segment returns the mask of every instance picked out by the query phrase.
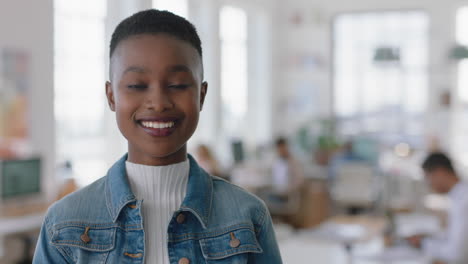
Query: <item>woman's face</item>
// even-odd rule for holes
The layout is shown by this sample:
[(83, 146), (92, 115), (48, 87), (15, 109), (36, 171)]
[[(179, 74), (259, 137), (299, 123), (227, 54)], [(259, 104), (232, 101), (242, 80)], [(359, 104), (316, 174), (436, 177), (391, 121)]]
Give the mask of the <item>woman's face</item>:
[(188, 43), (166, 34), (161, 33), (156, 35), (144, 34), (133, 36), (120, 42), (111, 58), (111, 80), (106, 85), (106, 93), (111, 110), (115, 111), (119, 129), (128, 142), (128, 160), (135, 163), (150, 165), (165, 165), (180, 162), (186, 159), (186, 143), (196, 129), (207, 89), (207, 84), (202, 82), (202, 62), (197, 50)]

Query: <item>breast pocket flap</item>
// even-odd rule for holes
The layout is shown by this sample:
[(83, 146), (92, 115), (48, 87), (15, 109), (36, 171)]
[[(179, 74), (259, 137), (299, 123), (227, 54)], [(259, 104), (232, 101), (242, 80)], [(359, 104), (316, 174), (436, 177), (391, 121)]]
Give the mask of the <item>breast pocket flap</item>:
[(101, 252), (106, 252), (114, 249), (115, 241), (116, 227), (96, 227), (78, 224), (80, 225), (73, 224), (73, 225), (62, 226), (54, 231), (52, 239), (52, 243), (57, 246), (65, 246), (78, 247), (88, 251)]
[(226, 258), (235, 255), (247, 253), (262, 253), (263, 251), (260, 246), (256, 238), (254, 231), (248, 228), (240, 229), (228, 232), (218, 236), (202, 239), (200, 240), (200, 244), (203, 255), (207, 260), (214, 260)]

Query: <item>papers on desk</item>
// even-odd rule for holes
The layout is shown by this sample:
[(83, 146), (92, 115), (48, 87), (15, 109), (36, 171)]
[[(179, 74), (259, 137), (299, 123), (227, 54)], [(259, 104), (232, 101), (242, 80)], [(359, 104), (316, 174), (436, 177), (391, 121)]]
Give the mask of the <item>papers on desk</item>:
[(366, 256), (355, 256), (360, 259), (386, 263), (403, 263), (400, 261), (418, 261), (415, 263), (425, 263), (426, 258), (424, 256), (421, 252), (415, 249), (411, 248), (407, 246), (399, 246), (395, 247), (388, 248), (374, 255)]
[(368, 235), (368, 233), (365, 227), (361, 225), (357, 224), (349, 224), (328, 222), (323, 224), (318, 228), (309, 231), (304, 234), (308, 237), (319, 240), (329, 241), (343, 243), (353, 243), (363, 239)]
[(385, 227), (385, 222), (382, 218), (354, 216), (338, 216), (332, 218), (319, 226), (319, 227), (304, 232), (304, 235), (312, 239), (334, 242), (345, 243), (351, 243), (366, 242), (382, 235)]
[(397, 237), (408, 237), (413, 235), (424, 234), (434, 234), (440, 232), (440, 222), (438, 218), (433, 215), (425, 214), (407, 213), (409, 214), (397, 214), (395, 218), (396, 224), (396, 233)]

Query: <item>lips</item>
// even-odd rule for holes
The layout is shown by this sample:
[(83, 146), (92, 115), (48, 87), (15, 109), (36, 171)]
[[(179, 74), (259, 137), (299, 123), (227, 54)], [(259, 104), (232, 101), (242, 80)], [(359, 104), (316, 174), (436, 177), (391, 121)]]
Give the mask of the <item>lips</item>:
[(177, 126), (178, 120), (177, 118), (169, 117), (148, 117), (146, 118), (142, 118), (137, 121), (138, 125), (143, 128), (144, 131), (148, 134), (154, 137), (165, 137), (171, 135), (174, 131)]

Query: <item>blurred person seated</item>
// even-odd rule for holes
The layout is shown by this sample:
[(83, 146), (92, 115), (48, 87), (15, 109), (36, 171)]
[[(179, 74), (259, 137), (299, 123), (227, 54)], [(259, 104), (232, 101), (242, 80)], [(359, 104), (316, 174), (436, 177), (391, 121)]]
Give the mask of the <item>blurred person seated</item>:
[(289, 149), (288, 143), (285, 138), (280, 137), (276, 141), (275, 145), (277, 157), (275, 159), (272, 165), (272, 178), (271, 187), (267, 190), (259, 195), (264, 199), (272, 214), (273, 215), (293, 215), (299, 210), (301, 193), (301, 188), (303, 185), (305, 179), (302, 164), (294, 158)]
[(56, 200), (59, 200), (68, 195), (74, 192), (79, 189), (77, 182), (74, 177), (75, 177), (73, 169), (73, 166), (71, 161), (67, 160), (58, 168), (58, 172), (57, 173), (62, 179), (59, 190)]
[(11, 159), (15, 158), (16, 154), (15, 156), (14, 151), (7, 147), (1, 146), (0, 147), (0, 159)]
[(223, 174), (222, 170), (221, 170), (218, 162), (214, 156), (212, 152), (208, 146), (203, 144), (201, 144), (197, 146), (195, 155), (198, 162), (201, 167), (207, 172), (212, 175), (220, 177), (225, 179), (228, 180), (227, 176)]
[(423, 234), (409, 237), (407, 240), (413, 247), (420, 249), (436, 263), (450, 263), (463, 264), (468, 263), (468, 228), (468, 183), (459, 178), (453, 166), (451, 161), (445, 154), (438, 152), (434, 152), (428, 156), (422, 165), (424, 171), (425, 177), (433, 191), (440, 194), (447, 194), (450, 200), (450, 204), (448, 214), (447, 230), (441, 234), (431, 236)]
[(281, 137), (277, 139), (275, 144), (277, 157), (273, 164), (272, 169), (272, 173), (273, 179), (272, 184), (273, 190), (276, 194), (281, 195), (286, 195), (286, 196), (299, 190), (304, 180), (303, 169), (301, 165), (292, 155), (289, 149), (288, 143), (286, 139)]

